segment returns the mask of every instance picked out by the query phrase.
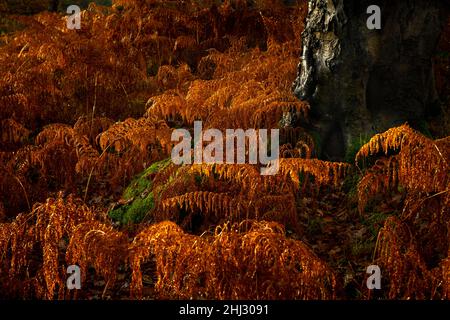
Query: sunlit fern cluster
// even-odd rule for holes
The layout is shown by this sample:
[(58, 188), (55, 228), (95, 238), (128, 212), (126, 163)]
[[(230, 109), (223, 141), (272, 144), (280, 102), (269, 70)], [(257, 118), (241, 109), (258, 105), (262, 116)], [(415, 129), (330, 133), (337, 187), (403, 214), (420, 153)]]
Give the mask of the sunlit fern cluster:
[(389, 298), (402, 298), (429, 299), (439, 297), (448, 298), (448, 288), (450, 276), (448, 266), (450, 237), (450, 195), (449, 191), (450, 181), (449, 169), (450, 149), (450, 137), (432, 140), (413, 130), (407, 124), (374, 136), (370, 141), (361, 148), (356, 157), (357, 162), (372, 156), (383, 155), (366, 173), (359, 182), (358, 187), (359, 209), (362, 214), (369, 199), (380, 194), (402, 194), (404, 198), (404, 205), (399, 217), (389, 217), (378, 234), (377, 245), (374, 256), (375, 260), (389, 272)]
[[(47, 192), (61, 189), (84, 192), (86, 196), (94, 196), (96, 190), (115, 189), (126, 184), (132, 177), (151, 163), (168, 155), (172, 146), (170, 140), (172, 128), (191, 125), (194, 120), (203, 120), (205, 127), (226, 128), (275, 128), (283, 112), (298, 110), (306, 117), (308, 106), (294, 98), (290, 90), (299, 54), (299, 34), (303, 22), (298, 14), (306, 11), (304, 6), (265, 11), (266, 17), (242, 2), (227, 2), (218, 7), (189, 5), (175, 8), (165, 2), (151, 2), (146, 7), (132, 1), (125, 3), (116, 3), (112, 9), (93, 5), (82, 13), (83, 30), (73, 32), (66, 29), (64, 19), (54, 14), (43, 13), (36, 16), (19, 18), (29, 27), (8, 39), (0, 52), (1, 68), (4, 72), (0, 80), (1, 130), (2, 161), (0, 165), (6, 176), (0, 187), (15, 191), (3, 194), (2, 201), (10, 215), (29, 208), (34, 201), (45, 199)], [(290, 148), (294, 153), (301, 149), (310, 156), (312, 144), (310, 140), (303, 146)], [(285, 14), (290, 18), (278, 23), (279, 29), (265, 25)], [(253, 24), (256, 29), (248, 29), (230, 21), (236, 20)], [(137, 116), (144, 114), (142, 118), (126, 118), (132, 115)], [(269, 72), (276, 65), (279, 72)], [(259, 9), (264, 9), (268, 5), (260, 4)], [(254, 30), (261, 30), (256, 36)]]

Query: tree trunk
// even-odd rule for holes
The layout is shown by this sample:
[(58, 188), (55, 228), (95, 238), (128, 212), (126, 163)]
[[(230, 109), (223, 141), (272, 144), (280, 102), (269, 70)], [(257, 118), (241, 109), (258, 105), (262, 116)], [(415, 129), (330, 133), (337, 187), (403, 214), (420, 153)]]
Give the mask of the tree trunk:
[[(293, 87), (295, 95), (311, 104), (311, 130), (318, 143), (321, 157), (332, 160), (342, 160), (356, 144), (376, 133), (407, 122), (412, 126), (419, 129), (423, 128), (424, 118), (439, 104), (434, 82), (432, 59), (448, 13), (448, 0), (310, 0), (306, 27), (302, 35), (303, 55)], [(367, 13), (367, 8), (371, 5), (378, 5), (381, 9), (381, 30), (370, 30), (367, 26), (367, 19), (372, 15)]]

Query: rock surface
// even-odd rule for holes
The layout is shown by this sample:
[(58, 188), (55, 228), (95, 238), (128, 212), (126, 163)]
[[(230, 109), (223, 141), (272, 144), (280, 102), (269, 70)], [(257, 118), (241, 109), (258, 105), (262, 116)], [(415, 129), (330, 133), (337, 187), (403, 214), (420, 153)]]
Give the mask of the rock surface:
[[(434, 84), (432, 58), (448, 12), (448, 1), (438, 0), (310, 0), (306, 27), (302, 35), (303, 56), (299, 65), (298, 76), (293, 85), (294, 95), (312, 104), (311, 130), (319, 145), (320, 157), (333, 160), (342, 160), (351, 147), (374, 134), (408, 121), (410, 125), (418, 129), (424, 129), (424, 119), (434, 112), (439, 103)], [(368, 30), (367, 19), (372, 15), (367, 13), (367, 8), (371, 5), (378, 5), (381, 9), (381, 30)]]

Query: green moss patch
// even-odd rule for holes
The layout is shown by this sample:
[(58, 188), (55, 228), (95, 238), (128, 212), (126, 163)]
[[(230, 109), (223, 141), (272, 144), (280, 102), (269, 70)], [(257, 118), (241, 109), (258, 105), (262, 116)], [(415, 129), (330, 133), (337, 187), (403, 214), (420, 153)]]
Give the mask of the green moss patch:
[(154, 163), (135, 178), (125, 190), (122, 196), (122, 200), (127, 203), (121, 207), (113, 209), (108, 213), (110, 218), (116, 222), (125, 225), (132, 223), (138, 223), (142, 221), (146, 215), (154, 206), (154, 195), (151, 191), (152, 187), (152, 180), (154, 175), (161, 170), (167, 167), (170, 163), (170, 158), (162, 161)]

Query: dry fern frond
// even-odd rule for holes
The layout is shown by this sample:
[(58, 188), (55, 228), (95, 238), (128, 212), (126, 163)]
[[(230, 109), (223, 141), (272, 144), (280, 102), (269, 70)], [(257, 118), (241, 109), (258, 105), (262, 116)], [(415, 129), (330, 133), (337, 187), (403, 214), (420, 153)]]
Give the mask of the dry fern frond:
[(114, 122), (114, 121), (108, 118), (104, 117), (97, 117), (93, 118), (85, 117), (80, 117), (74, 125), (73, 128), (74, 132), (81, 136), (87, 136), (91, 144), (94, 144), (96, 137), (102, 132), (106, 131)]
[(136, 236), (131, 246), (131, 263), (133, 272), (131, 288), (131, 294), (135, 297), (142, 297), (142, 273), (139, 266), (151, 257), (155, 257), (157, 281), (156, 288), (159, 294), (164, 297), (181, 298), (232, 299), (277, 299), (281, 297), (289, 299), (325, 299), (334, 297), (335, 279), (331, 271), (301, 242), (285, 238), (283, 226), (265, 222), (245, 224), (246, 231), (239, 232), (239, 225), (224, 225), (217, 229), (214, 235), (194, 236), (186, 234), (174, 223), (164, 222), (149, 227)]
[(407, 125), (402, 126), (390, 129), (384, 133), (375, 135), (370, 141), (361, 148), (356, 157), (357, 162), (371, 155), (375, 155), (382, 152), (387, 155), (391, 151), (395, 151), (399, 152), (398, 163), (399, 161), (399, 182), (408, 189), (426, 192), (437, 192), (442, 191), (448, 188), (449, 180), (449, 167), (448, 160), (450, 157), (450, 139), (448, 138), (434, 141), (413, 130)]
[(314, 183), (321, 185), (333, 185), (337, 186), (349, 172), (351, 167), (348, 163), (329, 162), (313, 159), (302, 159), (295, 158), (291, 159), (279, 159), (279, 172), (283, 175), (289, 177), (299, 186), (301, 180), (301, 176), (308, 173), (314, 177)]
[[(445, 199), (448, 195), (449, 181), (450, 138), (432, 140), (413, 130), (407, 124), (399, 127), (390, 129), (384, 133), (375, 136), (361, 148), (356, 157), (356, 162), (372, 155), (383, 153), (387, 155), (391, 152), (397, 153), (384, 160), (378, 160), (372, 168), (363, 176), (358, 185), (359, 210), (362, 213), (369, 198), (377, 194), (389, 192), (396, 189), (398, 185), (406, 189), (408, 195), (403, 212), (405, 218), (415, 215), (423, 205), (430, 193), (434, 193), (437, 197)], [(443, 216), (441, 207), (435, 210), (429, 207), (429, 216)]]
[(218, 179), (222, 179), (228, 181), (233, 181), (242, 185), (243, 188), (250, 188), (251, 183), (257, 183), (261, 178), (260, 173), (255, 166), (247, 164), (205, 164), (199, 165), (195, 164), (190, 167), (191, 172), (203, 174), (209, 177), (214, 177), (215, 173), (218, 177)]
[[(60, 299), (65, 295), (65, 269), (61, 264), (61, 255), (65, 253), (64, 250), (79, 225), (96, 225), (106, 220), (104, 214), (90, 209), (79, 200), (70, 196), (64, 199), (60, 193), (58, 198), (50, 198), (43, 204), (37, 203), (29, 214), (19, 214), (16, 218), (7, 228), (7, 234), (2, 224), (0, 229), (1, 257), (1, 265), (2, 271), (6, 272), (12, 280), (19, 281), (26, 279), (32, 287), (32, 291), (36, 292), (42, 299), (54, 299), (56, 293)], [(103, 231), (109, 230), (109, 239), (90, 238), (92, 246), (87, 248), (86, 256), (93, 254), (92, 249), (97, 257), (106, 257), (98, 261), (106, 264), (110, 260), (106, 258), (109, 253), (112, 257), (111, 251), (120, 252), (117, 239), (123, 236), (104, 226)], [(109, 269), (104, 269), (105, 275), (110, 276)], [(113, 242), (112, 248), (107, 249), (109, 241)], [(97, 246), (104, 246), (101, 250), (107, 250), (103, 254)], [(40, 256), (36, 262), (36, 252)], [(118, 254), (113, 258), (119, 258)]]
[(144, 116), (148, 118), (153, 118), (163, 120), (167, 119), (167, 120), (176, 118), (178, 116), (183, 116), (186, 108), (186, 103), (185, 99), (176, 92), (172, 91), (166, 91), (161, 95), (150, 98), (147, 104), (148, 108)]
[(27, 141), (27, 140), (31, 131), (27, 129), (22, 125), (13, 119), (5, 119), (0, 122), (0, 129), (1, 127), (0, 136), (0, 146), (20, 145)]
[(107, 281), (106, 287), (113, 285), (116, 279), (118, 266), (126, 260), (127, 239), (126, 235), (120, 232), (116, 231), (111, 227), (97, 221), (92, 221), (79, 224), (74, 228), (67, 248), (65, 257), (67, 264), (79, 264), (81, 271), (84, 280), (88, 271), (88, 266), (93, 266), (98, 273)]
[(397, 156), (393, 156), (386, 159), (378, 159), (375, 164), (369, 170), (361, 179), (358, 183), (357, 187), (358, 193), (358, 208), (360, 213), (363, 213), (365, 207), (368, 201), (372, 196), (394, 190), (398, 187), (399, 166)]
[[(183, 231), (176, 224), (169, 222), (162, 222), (162, 223), (151, 226), (137, 235), (130, 246), (130, 264), (133, 272), (132, 277), (132, 281), (130, 287), (132, 297), (138, 297), (142, 296), (142, 275), (140, 267), (143, 262), (150, 257), (151, 253), (160, 252), (165, 248), (167, 248), (167, 253), (170, 253), (170, 249), (175, 245), (182, 242)], [(167, 257), (161, 256), (157, 256), (157, 262), (163, 266), (165, 259), (170, 259), (171, 255), (167, 255)], [(157, 285), (161, 285), (161, 283), (165, 277), (164, 269), (161, 269)]]
[(76, 172), (79, 173), (89, 174), (91, 172), (95, 169), (99, 156), (99, 154), (96, 149), (93, 148), (89, 141), (89, 138), (85, 135), (81, 135), (75, 132), (73, 136), (73, 141), (78, 159), (78, 161), (75, 167)]
[(450, 299), (450, 248), (449, 251), (447, 258), (442, 261), (441, 265), (443, 284), (443, 298), (446, 299)]
[(38, 145), (44, 145), (47, 143), (57, 140), (63, 142), (69, 142), (72, 137), (73, 133), (73, 129), (69, 125), (63, 124), (59, 124), (55, 123), (45, 127), (35, 138), (35, 143)]
[(70, 197), (65, 201), (61, 196), (56, 199), (48, 198), (45, 204), (35, 206), (34, 211), (30, 214), (36, 216), (36, 239), (41, 243), (43, 255), (43, 274), (45, 279), (47, 296), (48, 299), (53, 299), (54, 292), (56, 287), (64, 287), (64, 281), (61, 279), (59, 263), (59, 252), (58, 245), (65, 235), (70, 237), (76, 225), (89, 221), (93, 221), (97, 217), (96, 213), (92, 212), (88, 207), (84, 206), (77, 200)]
[(177, 89), (185, 91), (186, 86), (193, 78), (192, 74), (188, 65), (187, 64), (183, 64), (177, 68), (169, 65), (164, 65), (159, 68), (156, 77), (157, 82), (159, 87), (165, 90)]
[(376, 252), (375, 253), (376, 261), (384, 271), (383, 278), (387, 280), (385, 283), (389, 288), (388, 295), (388, 299), (431, 299), (435, 297), (437, 287), (439, 280), (434, 272), (429, 270), (417, 249), (414, 237), (407, 225), (395, 217), (389, 217), (380, 231), (378, 236)]
[(141, 152), (146, 153), (149, 146), (159, 144), (167, 149), (171, 144), (170, 140), (171, 134), (171, 130), (164, 121), (159, 121), (155, 123), (150, 119), (145, 118), (141, 118), (137, 120), (129, 118), (122, 122), (116, 123), (106, 131), (100, 134), (97, 138), (99, 140), (99, 144), (102, 150), (106, 150), (109, 147), (117, 152), (122, 153), (126, 151), (133, 146), (136, 146)]

